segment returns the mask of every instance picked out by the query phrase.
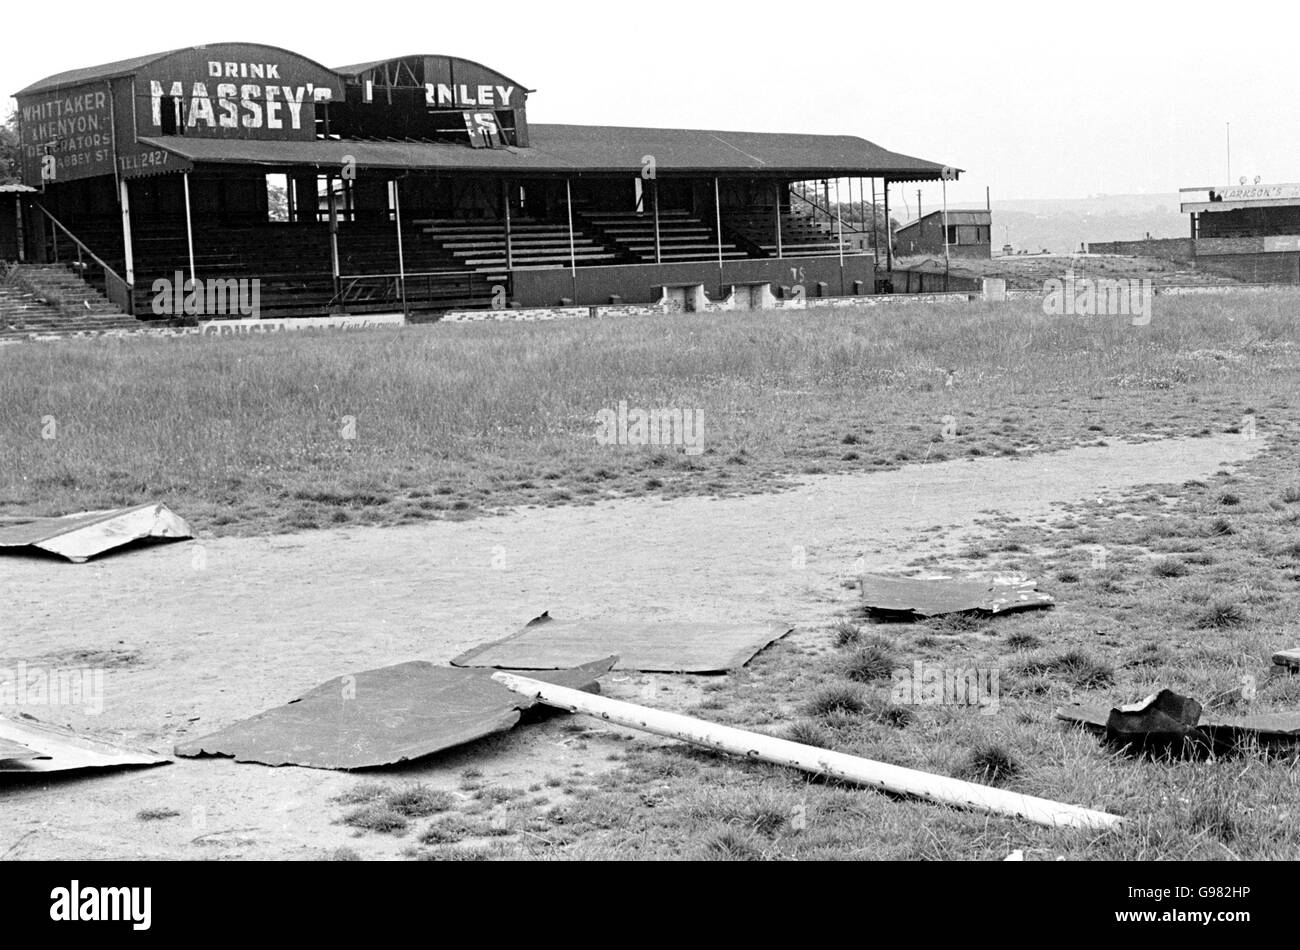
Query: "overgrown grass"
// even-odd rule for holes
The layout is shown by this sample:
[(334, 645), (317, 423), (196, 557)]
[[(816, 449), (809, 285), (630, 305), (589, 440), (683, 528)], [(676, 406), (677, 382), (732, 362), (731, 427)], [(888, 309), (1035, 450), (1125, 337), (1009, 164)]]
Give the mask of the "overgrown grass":
[[(0, 353), (0, 512), (50, 514), (163, 499), (205, 531), (249, 533), (457, 518), (502, 506), (576, 504), (632, 495), (771, 491), (789, 474), (890, 469), (908, 461), (1007, 454), (1096, 440), (1096, 420), (1105, 418), (1108, 432), (1149, 435), (1236, 426), (1245, 408), (1259, 407), (1259, 424), (1269, 426), (1269, 407), (1298, 389), (1294, 292), (1238, 298), (1158, 298), (1152, 325), (1139, 330), (1118, 317), (1045, 317), (1032, 300), (964, 307), (925, 305), (855, 311), (629, 318), (533, 325), (438, 325), (336, 336), (299, 334), (250, 338), (84, 341), (5, 347)], [(690, 457), (677, 448), (599, 445), (595, 437), (597, 412), (620, 404), (699, 410), (704, 421), (704, 452)], [(961, 434), (955, 443), (942, 438), (949, 415)]]

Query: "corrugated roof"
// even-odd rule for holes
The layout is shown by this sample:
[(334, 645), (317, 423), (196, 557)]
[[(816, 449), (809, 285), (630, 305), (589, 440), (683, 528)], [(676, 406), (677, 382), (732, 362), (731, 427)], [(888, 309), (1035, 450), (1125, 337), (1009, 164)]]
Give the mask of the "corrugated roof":
[(531, 124), (529, 148), (479, 149), (453, 144), (343, 140), (286, 141), (242, 140), (170, 136), (141, 139), (141, 143), (164, 149), (197, 163), (325, 166), (342, 164), (348, 155), (359, 165), (372, 168), (517, 173), (640, 173), (645, 156), (654, 156), (659, 174), (699, 174), (708, 172), (799, 173), (821, 176), (887, 177), (897, 181), (938, 180), (944, 165), (888, 151), (862, 138), (843, 136)]
[[(401, 60), (430, 58), (454, 60), (477, 66), (487, 71), (504, 76), (501, 72), (480, 62), (448, 54), (409, 54), (411, 55), (394, 57), (363, 63), (337, 67), (333, 67), (334, 72), (346, 77), (355, 77), (370, 70), (388, 63), (393, 63)], [(512, 79), (504, 77), (514, 85), (524, 89), (523, 85)], [(531, 89), (526, 90), (530, 93), (536, 91)]]
[(11, 183), (7, 184), (0, 184), (0, 193), (35, 193), (37, 189), (18, 183)]
[[(950, 209), (946, 212), (948, 225), (982, 225), (991, 222), (991, 211), (984, 209)], [(919, 218), (899, 227), (899, 232), (916, 226), (926, 219), (944, 214), (944, 210), (940, 209), (923, 215)]]
[(198, 45), (149, 54), (105, 64), (67, 71), (46, 77), (17, 92), (14, 96), (22, 96), (58, 90), (86, 83), (100, 81), (133, 74), (154, 62), (173, 55), (189, 51), (200, 51), (221, 46), (238, 45), (273, 50), (316, 63), (308, 57), (280, 47), (251, 43), (238, 44), (219, 43)]

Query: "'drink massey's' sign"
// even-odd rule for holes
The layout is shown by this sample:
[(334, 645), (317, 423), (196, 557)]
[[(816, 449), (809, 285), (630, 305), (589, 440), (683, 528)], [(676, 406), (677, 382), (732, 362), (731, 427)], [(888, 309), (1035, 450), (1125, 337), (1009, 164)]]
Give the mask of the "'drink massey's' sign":
[(211, 137), (272, 138), (315, 138), (315, 104), (332, 101), (338, 89), (337, 75), (307, 59), (271, 47), (227, 46), (191, 49), (148, 65), (137, 78), (137, 96), (147, 101), (147, 111), (137, 106), (137, 123), (142, 135), (170, 133)]

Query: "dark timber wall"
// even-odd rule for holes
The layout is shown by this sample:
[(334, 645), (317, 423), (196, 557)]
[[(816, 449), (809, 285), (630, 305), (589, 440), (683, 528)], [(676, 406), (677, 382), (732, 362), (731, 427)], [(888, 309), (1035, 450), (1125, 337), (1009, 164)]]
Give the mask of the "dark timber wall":
[(723, 298), (732, 285), (759, 282), (770, 282), (778, 286), (803, 285), (808, 298), (820, 297), (823, 283), (826, 296), (853, 295), (855, 282), (861, 282), (862, 293), (871, 293), (874, 286), (874, 266), (870, 257), (845, 256), (842, 278), (838, 257), (830, 258), (726, 260), (721, 267), (716, 263), (676, 263), (577, 268), (576, 279), (569, 269), (517, 270), (513, 272), (513, 300), (525, 307), (549, 307), (566, 298), (580, 305), (608, 304), (612, 296), (620, 296), (626, 303), (652, 303), (659, 300), (662, 286), (680, 284), (703, 284), (711, 298)]

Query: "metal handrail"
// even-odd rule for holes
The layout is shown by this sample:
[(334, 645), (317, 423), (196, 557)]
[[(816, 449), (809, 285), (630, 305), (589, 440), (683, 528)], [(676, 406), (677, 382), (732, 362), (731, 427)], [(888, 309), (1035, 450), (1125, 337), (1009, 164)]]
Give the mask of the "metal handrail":
[[(79, 239), (61, 222), (39, 202), (33, 203), (56, 228), (69, 238), (78, 249), (78, 269), (86, 267), (81, 254), (86, 255), (101, 268), (105, 276), (105, 288), (108, 299), (129, 315), (134, 312), (133, 285), (129, 283)], [(57, 249), (57, 231), (53, 237), (55, 263), (59, 263)]]

